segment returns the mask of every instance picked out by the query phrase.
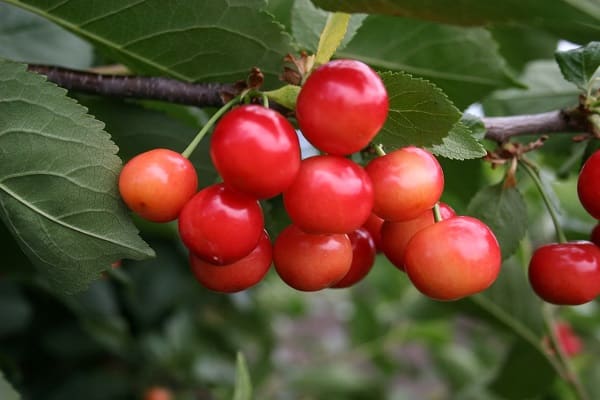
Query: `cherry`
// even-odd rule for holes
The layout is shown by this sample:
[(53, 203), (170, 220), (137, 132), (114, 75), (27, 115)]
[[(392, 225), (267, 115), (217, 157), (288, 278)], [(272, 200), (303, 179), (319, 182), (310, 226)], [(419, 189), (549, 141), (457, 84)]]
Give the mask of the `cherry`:
[(304, 83), (297, 98), (296, 115), (301, 130), (306, 139), (321, 151), (335, 155), (348, 155), (358, 151), (367, 146), (384, 124), (388, 113), (388, 96), (384, 85), (377, 73), (364, 63), (354, 60), (333, 60), (314, 70)]
[(396, 150), (385, 155), (372, 160), (365, 168), (373, 183), (374, 195), (374, 213), (385, 220), (400, 221), (416, 218), (425, 211), (432, 208), (439, 199), (443, 191), (444, 185), (444, 178), (442, 169), (438, 161), (431, 153), (419, 148), (410, 146)]
[(409, 278), (416, 288), (424, 294), (434, 299), (441, 300), (454, 300), (483, 291), (493, 283), (499, 274), (501, 263), (501, 254), (499, 245), (492, 231), (483, 223), (475, 218), (464, 216), (457, 216), (439, 222), (420, 230), (411, 238), (406, 246), (404, 258), (406, 272)]
[(181, 212), (179, 218), (179, 233), (184, 244), (198, 257), (215, 264), (229, 264), (246, 256), (256, 247), (264, 229), (264, 221), (261, 207), (255, 199), (239, 192), (234, 191), (223, 184), (216, 184), (203, 189), (190, 199)]
[(235, 189), (261, 199), (270, 198), (282, 192), (291, 184), (300, 167), (300, 149), (298, 137), (293, 126), (279, 113), (270, 109), (257, 105), (244, 105), (234, 109), (223, 116), (216, 125), (211, 139), (210, 154), (215, 167), (225, 183)]
[(378, 252), (382, 250), (381, 237), (381, 230), (384, 220), (376, 215), (371, 213), (367, 220), (362, 226), (367, 229), (371, 235), (375, 243), (376, 248)]
[(582, 342), (580, 338), (574, 331), (569, 323), (560, 321), (556, 323), (555, 327), (555, 332), (559, 343), (562, 349), (566, 356), (571, 357), (575, 356), (581, 352), (583, 347)]
[(352, 261), (352, 244), (346, 234), (307, 234), (295, 225), (290, 225), (282, 231), (275, 241), (273, 248), (273, 258), (275, 269), (283, 281), (293, 288), (303, 291), (315, 291), (330, 287), (342, 279), (349, 272)]
[[(404, 256), (407, 245), (409, 241), (417, 232), (426, 227), (434, 224), (434, 216), (432, 210), (427, 210), (417, 217), (417, 218), (405, 221), (385, 221), (382, 226), (381, 231), (381, 247), (384, 254), (392, 264), (401, 270), (404, 270)], [(442, 219), (448, 219), (456, 215), (451, 207), (444, 203), (440, 203), (439, 206)]]
[(593, 229), (592, 230), (590, 237), (591, 242), (592, 242), (598, 246), (600, 246), (600, 223), (597, 223)]
[(373, 266), (375, 261), (376, 251), (375, 243), (371, 235), (367, 229), (362, 227), (348, 234), (352, 247), (352, 262), (349, 270), (342, 279), (330, 287), (337, 288), (344, 288), (352, 286), (363, 279), (369, 272)]
[(210, 263), (198, 257), (191, 252), (189, 258), (192, 271), (199, 283), (205, 287), (216, 292), (231, 293), (242, 291), (255, 285), (266, 275), (272, 262), (272, 247), (266, 230), (261, 237), (259, 242), (255, 249), (246, 256), (241, 259), (230, 264), (222, 265), (218, 265)]
[(538, 296), (547, 302), (559, 305), (577, 305), (586, 303), (592, 300), (600, 294), (600, 249), (592, 243), (585, 241), (563, 243), (554, 243), (543, 245), (535, 250), (529, 264), (529, 280), (532, 287)]
[(327, 155), (320, 155), (311, 157), (303, 160), (296, 178), (292, 184), (283, 194), (284, 206), (294, 224), (307, 232), (314, 233), (349, 233), (360, 227), (369, 217), (373, 204), (373, 193), (371, 181), (362, 167), (343, 157)]
[(164, 387), (158, 386), (154, 386), (156, 387), (151, 387), (146, 390), (144, 394), (143, 400), (171, 400), (174, 398), (172, 392), (168, 389)]
[(166, 222), (176, 219), (184, 205), (197, 191), (198, 181), (196, 171), (190, 161), (179, 153), (168, 149), (158, 148), (137, 155), (126, 163), (120, 173), (118, 185), (121, 196), (126, 205), (144, 219), (155, 222)]
[(587, 159), (582, 168), (578, 177), (577, 190), (580, 201), (583, 206), (590, 215), (597, 219), (600, 219), (600, 151), (596, 151)]

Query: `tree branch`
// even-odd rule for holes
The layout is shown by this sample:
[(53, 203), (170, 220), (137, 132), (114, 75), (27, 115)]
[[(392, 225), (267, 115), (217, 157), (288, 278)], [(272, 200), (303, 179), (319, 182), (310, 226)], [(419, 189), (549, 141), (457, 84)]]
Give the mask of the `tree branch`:
[[(46, 75), (49, 80), (69, 90), (115, 97), (160, 100), (168, 102), (201, 107), (220, 107), (233, 97), (239, 94), (245, 87), (244, 82), (232, 83), (190, 83), (162, 77), (150, 77), (102, 74), (87, 72), (52, 66), (30, 64), (27, 69)], [(482, 119), (486, 129), (485, 138), (498, 142), (504, 142), (514, 136), (534, 134), (592, 132), (592, 127), (587, 120), (587, 116), (578, 109), (571, 110), (559, 110), (537, 114), (500, 117), (486, 117)], [(282, 107), (275, 105), (278, 110)]]

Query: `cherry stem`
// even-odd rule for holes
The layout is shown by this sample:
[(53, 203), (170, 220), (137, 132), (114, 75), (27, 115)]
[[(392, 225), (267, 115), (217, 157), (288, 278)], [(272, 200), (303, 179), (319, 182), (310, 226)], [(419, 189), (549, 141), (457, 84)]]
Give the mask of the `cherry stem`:
[(377, 155), (380, 156), (385, 156), (386, 154), (386, 153), (383, 149), (383, 145), (381, 144), (376, 144), (375, 146), (374, 144), (374, 149)]
[(211, 128), (220, 117), (236, 104), (239, 103), (243, 95), (240, 95), (235, 97), (228, 102), (215, 112), (207, 122), (200, 130), (195, 137), (181, 154), (184, 158), (189, 158), (198, 145)]
[(567, 239), (560, 225), (559, 220), (558, 214), (554, 207), (546, 190), (539, 176), (537, 168), (536, 168), (528, 161), (521, 159), (520, 164), (530, 176), (537, 188), (544, 202), (553, 222), (554, 227), (556, 232), (557, 239), (559, 243), (566, 243)]
[(433, 210), (434, 219), (435, 223), (441, 222), (443, 218), (442, 217), (439, 205), (439, 203), (436, 203), (433, 208), (432, 210)]

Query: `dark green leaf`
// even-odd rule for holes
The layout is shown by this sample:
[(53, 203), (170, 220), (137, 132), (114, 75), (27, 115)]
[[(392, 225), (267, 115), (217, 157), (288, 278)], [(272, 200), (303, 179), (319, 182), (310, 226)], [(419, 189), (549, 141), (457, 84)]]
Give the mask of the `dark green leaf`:
[(236, 362), (236, 374), (234, 395), (233, 396), (233, 400), (252, 400), (252, 385), (250, 376), (248, 370), (244, 355), (240, 352), (238, 352)]
[(475, 133), (465, 124), (461, 120), (454, 125), (454, 126), (449, 133), (450, 134), (443, 139), (443, 143), (438, 145), (434, 145), (429, 149), (436, 155), (452, 159), (463, 160), (467, 159), (480, 158), (486, 155), (486, 151), (482, 144), (475, 138)]
[(386, 123), (374, 141), (390, 148), (397, 148), (409, 145), (424, 146), (430, 146), (441, 143), (458, 120), (461, 114), (443, 92), (433, 84), (420, 78), (414, 78), (408, 74), (387, 72), (381, 74), (390, 99), (390, 110)]
[(493, 186), (485, 187), (476, 194), (470, 203), (467, 210), (467, 214), (480, 219), (491, 228), (499, 242), (504, 260), (514, 253), (527, 230), (527, 211), (525, 202), (519, 191), (515, 188), (505, 188), (501, 183)]
[(263, 0), (205, 1), (185, 0), (174, 3), (157, 0), (106, 0), (91, 6), (88, 2), (71, 0), (11, 0), (7, 2), (20, 6), (51, 20), (94, 44), (107, 55), (140, 73), (156, 75), (167, 75), (186, 81), (211, 81), (232, 82), (245, 78), (252, 67), (257, 66), (264, 72), (269, 86), (276, 82), (281, 71), (283, 57), (293, 50), (289, 36), (273, 19), (271, 15), (261, 10), (267, 3)]
[(383, 16), (369, 16), (350, 43), (342, 50), (338, 52), (338, 56), (363, 60), (369, 64), (382, 69), (402, 71), (430, 80), (441, 88), (459, 108), (463, 108), (480, 99), (493, 90), (517, 85), (506, 66), (505, 62), (498, 52), (497, 45), (488, 31), (480, 28), (464, 28), (402, 18)]
[(593, 77), (597, 74), (600, 64), (600, 42), (591, 42), (585, 46), (566, 51), (557, 52), (555, 56), (561, 71), (565, 79), (573, 83), (586, 93), (591, 86)]
[(32, 308), (27, 299), (17, 285), (6, 280), (0, 281), (0, 314), (2, 317), (2, 324), (0, 324), (0, 337), (17, 333), (25, 329), (30, 322), (32, 315)]
[(0, 398), (4, 400), (20, 400), (21, 396), (14, 390), (10, 383), (6, 380), (1, 371), (0, 372)]
[(18, 241), (22, 249), (55, 291), (73, 292), (83, 289), (114, 261), (124, 258), (139, 259), (152, 256), (153, 252), (139, 237), (119, 198), (116, 181), (122, 163), (116, 155), (117, 147), (111, 142), (108, 134), (102, 130), (103, 124), (86, 113), (86, 109), (64, 95), (66, 91), (46, 81), (42, 76), (24, 71), (26, 66), (0, 60), (0, 114), (9, 117), (0, 119), (0, 145), (3, 151), (0, 157), (0, 217)]

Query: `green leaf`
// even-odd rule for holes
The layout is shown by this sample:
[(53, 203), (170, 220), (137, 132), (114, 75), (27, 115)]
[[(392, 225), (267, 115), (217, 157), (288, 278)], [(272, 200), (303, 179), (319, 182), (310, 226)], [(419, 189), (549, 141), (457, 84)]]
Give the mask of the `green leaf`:
[(93, 49), (89, 44), (45, 19), (8, 4), (0, 3), (0, 57), (31, 63), (42, 63), (67, 66), (73, 68), (86, 68), (91, 65), (93, 58)]
[(410, 19), (385, 16), (369, 16), (350, 43), (336, 54), (341, 57), (359, 59), (369, 64), (382, 69), (407, 72), (431, 81), (440, 87), (461, 110), (494, 90), (517, 85), (499, 52), (496, 44), (488, 31), (480, 28), (463, 28)]
[(431, 146), (430, 151), (436, 155), (452, 159), (460, 160), (480, 158), (487, 154), (485, 149), (475, 136), (477, 132), (472, 131), (462, 120), (455, 124), (447, 136), (443, 138), (443, 143)]
[(17, 285), (6, 280), (0, 281), (0, 314), (2, 317), (2, 323), (0, 326), (0, 337), (12, 334), (16, 334), (24, 330), (31, 321), (32, 317), (32, 308), (29, 302)]
[(494, 233), (501, 247), (503, 260), (505, 259), (516, 251), (527, 230), (527, 211), (525, 202), (519, 191), (515, 188), (505, 188), (501, 183), (493, 186), (483, 187), (474, 197), (470, 203), (467, 210), (467, 214), (480, 219), (490, 227)]
[(437, 22), (464, 25), (488, 25), (494, 23), (508, 23), (516, 21), (544, 29), (566, 39), (576, 42), (585, 42), (593, 40), (600, 34), (600, 3), (588, 0), (557, 0), (550, 2), (542, 2), (538, 0), (511, 0), (495, 1), (465, 0), (458, 2), (451, 0), (431, 1), (409, 0), (348, 0), (343, 2), (335, 0), (312, 0), (316, 5), (330, 11), (341, 11), (355, 13), (375, 13), (431, 20)]
[(496, 91), (483, 101), (484, 113), (489, 116), (501, 116), (543, 112), (575, 105), (577, 104), (579, 92), (576, 87), (562, 78), (556, 62), (552, 61), (540, 60), (527, 65), (520, 79), (529, 88), (525, 89), (512, 89)]
[(265, 92), (269, 99), (274, 101), (291, 110), (295, 109), (297, 98), (300, 91), (300, 86), (290, 85), (286, 85), (277, 89), (270, 91)]
[(235, 389), (234, 391), (233, 400), (252, 400), (252, 385), (251, 380), (243, 353), (237, 352), (236, 367)]
[(20, 400), (21, 396), (15, 391), (11, 385), (6, 379), (2, 373), (2, 371), (0, 371), (0, 398), (4, 400)]
[(108, 56), (126, 65), (136, 72), (153, 75), (166, 75), (186, 81), (214, 81), (229, 82), (245, 79), (251, 68), (257, 65), (265, 74), (269, 86), (277, 81), (282, 68), (282, 58), (293, 49), (289, 36), (270, 14), (261, 10), (267, 3), (263, 0), (205, 1), (184, 0), (174, 3), (157, 0), (107, 0), (92, 6), (83, 1), (43, 0), (6, 0), (11, 3), (38, 14), (60, 25), (94, 44)]
[(117, 147), (111, 142), (108, 134), (102, 130), (103, 124), (86, 113), (86, 109), (64, 95), (66, 91), (46, 81), (44, 77), (26, 71), (24, 65), (0, 60), (0, 115), (6, 116), (0, 120), (0, 217), (17, 240), (21, 248), (55, 291), (70, 293), (83, 289), (114, 261), (124, 258), (142, 259), (153, 255), (153, 251), (139, 237), (119, 197), (116, 182), (122, 164), (116, 155)]
[(461, 114), (443, 92), (431, 83), (419, 78), (415, 78), (405, 73), (399, 73), (385, 72), (380, 75), (386, 87), (390, 102), (390, 109), (386, 123), (375, 139), (374, 143), (380, 143), (389, 148), (397, 148), (409, 145), (422, 146), (430, 146), (441, 143), (458, 120)]
[(591, 42), (585, 46), (566, 51), (556, 52), (555, 56), (561, 71), (565, 79), (573, 83), (585, 93), (591, 88), (593, 78), (598, 75), (600, 64), (600, 42)]
[(327, 21), (320, 36), (319, 42), (315, 56), (315, 65), (320, 65), (329, 61), (340, 44), (345, 35), (350, 19), (350, 15), (345, 13), (333, 13), (328, 16)]

